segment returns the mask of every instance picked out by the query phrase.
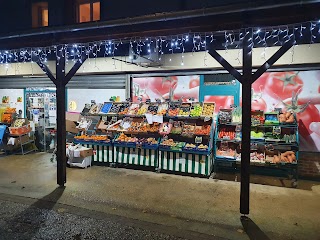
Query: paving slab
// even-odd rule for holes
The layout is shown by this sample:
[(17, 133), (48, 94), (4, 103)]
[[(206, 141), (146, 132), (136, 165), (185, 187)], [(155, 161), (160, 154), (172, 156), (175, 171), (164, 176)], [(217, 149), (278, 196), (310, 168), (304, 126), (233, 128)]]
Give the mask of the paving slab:
[(240, 186), (239, 182), (181, 176), (127, 169), (94, 166), (86, 169), (68, 168), (66, 187), (59, 198), (51, 194), (56, 190), (56, 164), (49, 161), (51, 154), (41, 153), (22, 156), (9, 156), (0, 158), (0, 193), (34, 199), (41, 199), (79, 208), (135, 219), (150, 223), (203, 234), (229, 239), (319, 239), (320, 233), (320, 183), (305, 181), (302, 185), (309, 186), (305, 189), (295, 189), (255, 184), (250, 185), (251, 192), (250, 201), (250, 218), (240, 219), (239, 206)]

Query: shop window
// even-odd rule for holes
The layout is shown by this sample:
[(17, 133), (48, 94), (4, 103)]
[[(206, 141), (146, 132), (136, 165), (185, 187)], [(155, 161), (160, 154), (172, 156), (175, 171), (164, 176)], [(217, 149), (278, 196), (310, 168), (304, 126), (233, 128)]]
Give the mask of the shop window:
[(48, 20), (48, 2), (38, 2), (32, 4), (32, 26), (33, 28), (42, 27), (48, 26), (49, 21)]
[(98, 0), (78, 0), (77, 3), (77, 19), (79, 23), (94, 21), (96, 21), (100, 20), (100, 1)]

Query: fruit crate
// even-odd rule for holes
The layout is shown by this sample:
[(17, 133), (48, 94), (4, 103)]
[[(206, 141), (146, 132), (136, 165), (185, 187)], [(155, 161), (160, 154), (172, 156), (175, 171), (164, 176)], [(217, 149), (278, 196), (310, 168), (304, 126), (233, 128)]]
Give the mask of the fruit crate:
[(128, 112), (130, 105), (130, 103), (128, 102), (122, 102), (119, 107), (119, 111), (118, 114), (121, 115), (126, 115)]
[(167, 114), (167, 116), (172, 117), (176, 117), (179, 113), (181, 103), (179, 102), (171, 102), (168, 109)]
[(200, 117), (202, 115), (203, 107), (202, 103), (200, 102), (196, 102), (192, 103), (192, 104), (190, 112), (190, 117)]
[(215, 108), (215, 103), (203, 103), (202, 112), (201, 118), (202, 117), (213, 117), (214, 112)]
[(192, 137), (194, 134), (195, 128), (195, 124), (191, 123), (185, 123), (183, 127), (183, 132), (182, 130), (181, 136), (183, 136)]
[(147, 111), (149, 106), (150, 105), (146, 103), (142, 103), (138, 111), (137, 110), (137, 115), (145, 115), (143, 114), (147, 113)]
[(140, 104), (138, 103), (132, 103), (129, 108), (127, 114), (128, 115), (136, 115), (138, 111), (140, 108)]
[(160, 103), (158, 107), (157, 115), (166, 115), (167, 111), (169, 107), (169, 104), (167, 103)]
[(28, 133), (31, 131), (30, 125), (25, 125), (21, 127), (9, 127), (10, 134), (15, 135), (20, 135)]
[(148, 107), (147, 113), (150, 114), (156, 115), (158, 111), (159, 107), (159, 104), (157, 103), (150, 103)]
[(265, 116), (263, 111), (257, 110), (255, 111), (251, 111), (251, 125), (254, 126), (263, 125), (265, 122)]
[(107, 114), (111, 115), (118, 114), (119, 110), (120, 110), (120, 106), (123, 104), (119, 102), (113, 102), (112, 105), (109, 110)]
[(177, 116), (180, 117), (188, 117), (190, 116), (191, 104), (192, 103), (182, 103), (180, 106), (179, 111)]

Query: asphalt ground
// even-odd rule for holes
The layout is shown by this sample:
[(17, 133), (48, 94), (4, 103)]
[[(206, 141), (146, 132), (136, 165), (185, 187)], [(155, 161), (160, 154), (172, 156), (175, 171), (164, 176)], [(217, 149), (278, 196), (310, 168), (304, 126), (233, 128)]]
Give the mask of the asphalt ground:
[[(0, 194), (0, 240), (29, 240), (48, 239), (95, 240), (105, 240), (109, 239), (116, 240), (166, 240), (213, 239), (222, 240), (227, 238), (217, 237), (165, 226), (118, 216), (94, 211), (44, 200), (33, 199), (4, 194)], [(62, 191), (58, 189), (57, 192)]]

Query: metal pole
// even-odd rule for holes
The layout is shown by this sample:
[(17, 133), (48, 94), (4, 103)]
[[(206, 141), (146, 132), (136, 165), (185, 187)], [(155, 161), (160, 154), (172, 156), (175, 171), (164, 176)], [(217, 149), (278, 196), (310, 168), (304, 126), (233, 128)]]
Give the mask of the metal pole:
[(65, 102), (66, 91), (65, 74), (65, 56), (64, 49), (62, 46), (57, 48), (56, 71), (56, 82), (57, 110), (57, 154), (56, 152), (57, 158), (57, 184), (63, 187), (66, 182), (66, 128), (65, 113), (66, 109)]
[(251, 120), (251, 89), (252, 67), (252, 50), (253, 44), (252, 39), (253, 35), (252, 32), (252, 28), (245, 31), (245, 36), (243, 40), (243, 66), (242, 89), (242, 136), (241, 159), (241, 179), (240, 202), (240, 214), (249, 214), (249, 203), (250, 169), (250, 142)]

